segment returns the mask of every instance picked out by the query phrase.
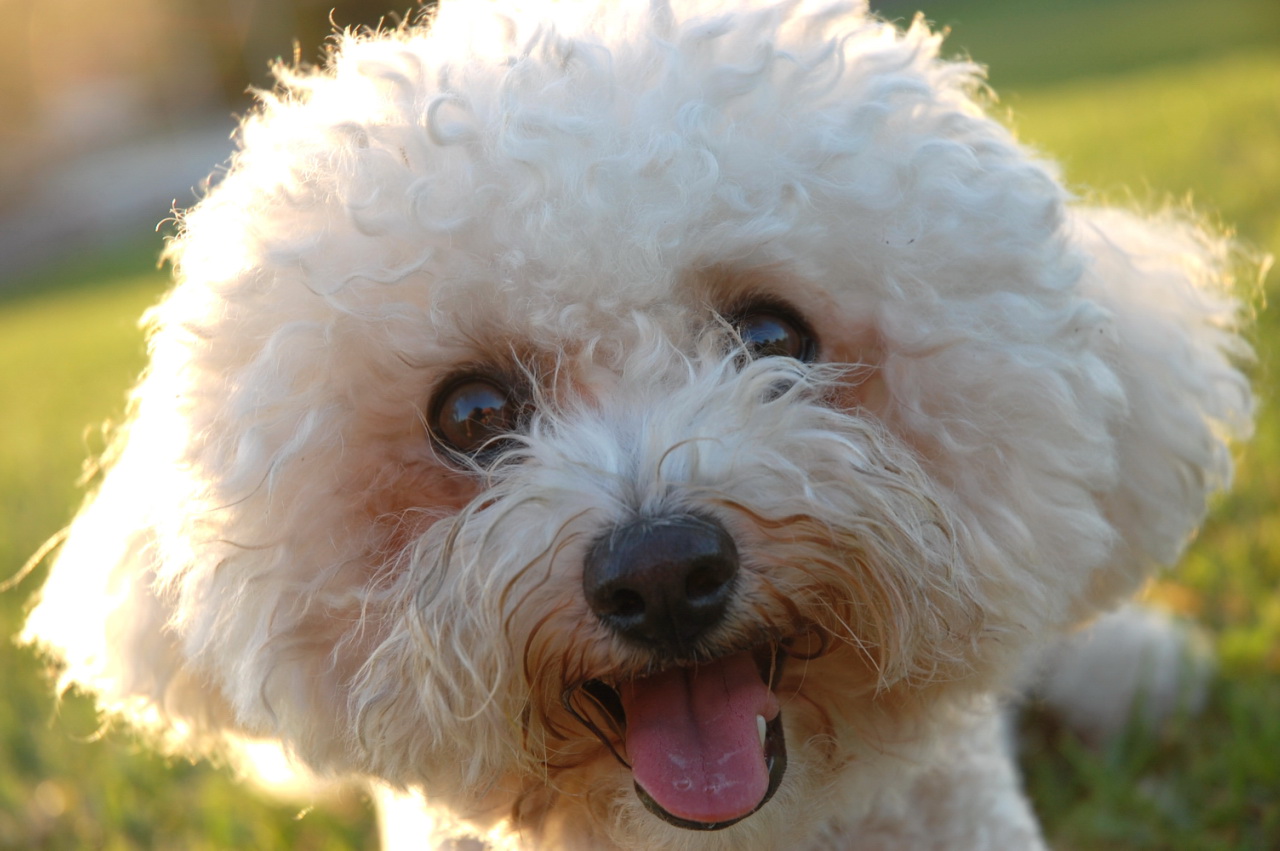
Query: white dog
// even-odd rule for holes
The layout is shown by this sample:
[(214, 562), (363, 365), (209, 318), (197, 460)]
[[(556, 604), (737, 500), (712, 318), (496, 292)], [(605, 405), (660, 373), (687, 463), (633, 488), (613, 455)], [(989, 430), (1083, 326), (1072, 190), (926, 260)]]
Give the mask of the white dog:
[(98, 490), (74, 522), (27, 630), (106, 708), (188, 750), (274, 740), (315, 773), (373, 782), (388, 843), (420, 849), (475, 835), (498, 847), (559, 849), (1040, 848), (1043, 842), (1000, 737), (997, 703), (1033, 652), (1121, 602), (1159, 565), (1175, 561), (1230, 471), (1229, 440), (1248, 431), (1251, 405), (1229, 244), (1171, 216), (1151, 218), (1075, 204), (1049, 165), (984, 113), (979, 69), (939, 58), (939, 37), (918, 21), (902, 32), (855, 2), (672, 0), (511, 4), (456, 0), (418, 26), (344, 39), (325, 70), (290, 72), (245, 125), (230, 171), (191, 212), (172, 247), (178, 285), (149, 316), (151, 358)]

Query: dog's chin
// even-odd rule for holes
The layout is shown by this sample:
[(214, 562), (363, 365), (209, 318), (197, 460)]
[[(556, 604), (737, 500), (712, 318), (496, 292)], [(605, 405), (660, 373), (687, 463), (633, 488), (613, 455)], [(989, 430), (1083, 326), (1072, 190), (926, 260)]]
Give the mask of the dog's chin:
[[(782, 783), (787, 763), (781, 706), (775, 692), (787, 654), (774, 643), (694, 662), (677, 663), (614, 683), (595, 678), (580, 688), (589, 700), (606, 715), (614, 736), (608, 738), (595, 724), (587, 723), (631, 772), (636, 796), (652, 814), (677, 827), (705, 832), (722, 829), (746, 819), (766, 805)], [(626, 755), (619, 754), (611, 739), (620, 740)]]

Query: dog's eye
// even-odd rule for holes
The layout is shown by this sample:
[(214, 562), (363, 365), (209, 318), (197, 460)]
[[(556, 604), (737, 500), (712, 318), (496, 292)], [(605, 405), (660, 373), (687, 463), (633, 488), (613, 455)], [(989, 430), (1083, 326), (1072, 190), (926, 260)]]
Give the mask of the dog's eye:
[(763, 310), (754, 310), (742, 313), (735, 323), (740, 337), (753, 358), (776, 357), (790, 357), (806, 363), (816, 360), (817, 346), (815, 338), (801, 322), (778, 310)]
[(447, 448), (473, 457), (483, 455), (501, 448), (501, 436), (518, 429), (523, 412), (523, 407), (506, 384), (497, 380), (483, 377), (466, 377), (448, 386), (433, 407), (430, 422), (434, 437)]

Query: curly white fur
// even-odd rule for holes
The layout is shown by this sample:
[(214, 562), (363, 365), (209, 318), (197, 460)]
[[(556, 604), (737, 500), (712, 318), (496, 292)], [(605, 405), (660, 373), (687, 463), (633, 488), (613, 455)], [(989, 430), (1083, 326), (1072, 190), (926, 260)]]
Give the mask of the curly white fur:
[[(993, 701), (1032, 651), (1127, 597), (1157, 565), (1174, 562), (1231, 470), (1228, 439), (1248, 432), (1251, 407), (1229, 244), (1184, 221), (1075, 205), (1048, 164), (984, 113), (977, 67), (938, 59), (939, 39), (919, 19), (904, 32), (869, 15), (863, 3), (709, 1), (492, 4), (454, 1), (415, 27), (344, 38), (325, 70), (289, 73), (245, 125), (230, 172), (185, 219), (172, 249), (178, 285), (149, 315), (151, 359), (98, 491), (76, 519), (27, 629), (99, 703), (183, 747), (210, 748), (241, 739), (277, 740), (310, 769), (380, 783), (387, 841), (427, 842), (422, 820), (435, 811), (435, 840), (460, 831), (527, 848), (742, 848), (807, 847), (1036, 848), (1041, 842), (995, 728)], [(779, 684), (791, 764), (774, 801), (721, 832), (689, 832), (651, 816), (636, 799), (628, 770), (565, 710), (564, 696), (588, 680), (638, 677), (656, 662), (603, 627), (582, 598), (582, 556), (593, 538), (629, 518), (694, 510), (723, 522), (743, 554), (742, 578), (715, 647), (740, 648), (760, 636), (816, 635), (813, 659), (790, 661)], [(537, 410), (499, 464), (462, 467), (432, 447), (428, 403), (452, 374), (481, 367), (526, 382)], [(745, 363), (721, 317), (760, 299), (788, 304), (816, 333), (819, 364), (772, 357)]]

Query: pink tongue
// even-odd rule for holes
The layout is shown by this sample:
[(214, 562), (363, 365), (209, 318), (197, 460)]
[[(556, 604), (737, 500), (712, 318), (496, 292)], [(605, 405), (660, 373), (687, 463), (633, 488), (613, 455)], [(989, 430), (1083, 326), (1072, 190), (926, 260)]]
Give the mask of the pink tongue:
[(626, 716), (626, 749), (635, 780), (661, 808), (677, 818), (708, 824), (734, 820), (753, 812), (768, 791), (769, 773), (759, 735), (757, 715), (771, 721), (779, 712), (778, 700), (762, 679), (750, 654), (745, 652), (694, 668), (676, 668), (621, 686), (620, 693)]

